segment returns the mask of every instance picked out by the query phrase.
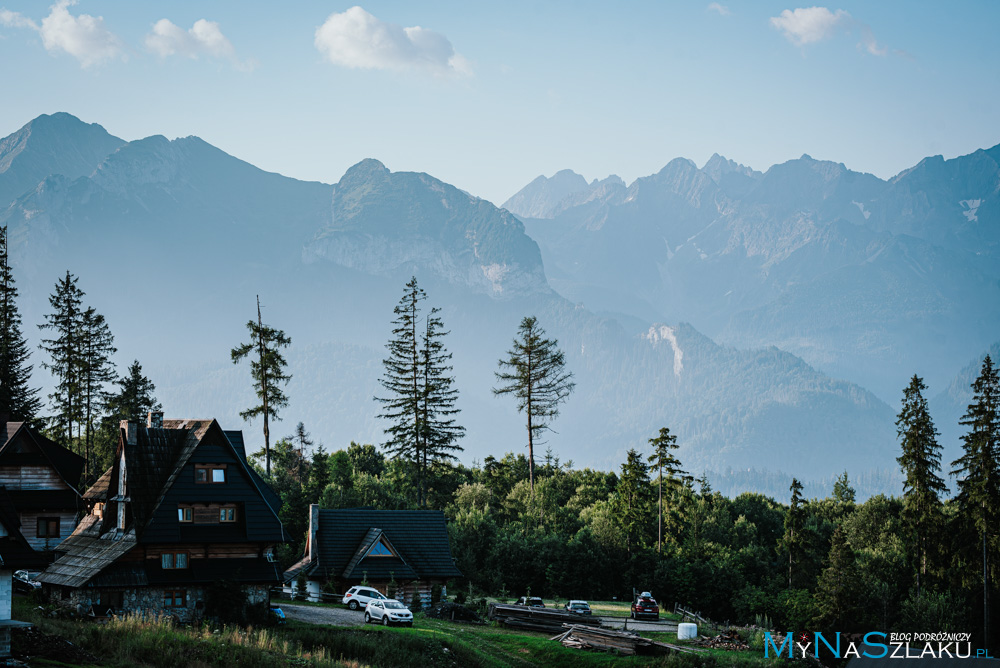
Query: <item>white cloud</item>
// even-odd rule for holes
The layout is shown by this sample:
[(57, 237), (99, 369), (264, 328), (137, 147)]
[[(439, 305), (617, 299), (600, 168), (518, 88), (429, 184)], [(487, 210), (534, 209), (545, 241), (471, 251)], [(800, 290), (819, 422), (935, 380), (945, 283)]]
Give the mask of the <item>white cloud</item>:
[(869, 26), (855, 19), (846, 11), (839, 9), (834, 12), (825, 7), (809, 7), (782, 11), (780, 16), (770, 18), (771, 25), (780, 30), (788, 40), (797, 46), (805, 46), (831, 37), (840, 32), (848, 32), (859, 31), (861, 40), (858, 45), (872, 55), (883, 56), (888, 53), (888, 48), (877, 43)]
[(717, 2), (712, 2), (708, 5), (707, 10), (716, 12), (721, 16), (729, 16), (731, 12), (728, 7), (724, 6)]
[(50, 7), (50, 13), (42, 19), (40, 24), (18, 13), (0, 9), (0, 23), (7, 27), (28, 28), (37, 31), (42, 39), (43, 46), (51, 53), (65, 52), (78, 60), (84, 68), (119, 58), (125, 59), (121, 40), (105, 27), (103, 17), (94, 17), (85, 13), (74, 17), (67, 8), (76, 4), (76, 0), (61, 0)]
[(6, 9), (0, 9), (0, 24), (5, 27), (20, 28), (30, 28), (37, 31), (39, 28), (35, 22), (19, 13), (10, 11)]
[(787, 39), (798, 46), (814, 43), (830, 37), (839, 29), (849, 25), (852, 20), (850, 14), (842, 9), (832, 12), (824, 7), (811, 7), (792, 10), (784, 10), (779, 17), (772, 17), (770, 21), (772, 25), (782, 31)]
[(473, 73), (467, 60), (455, 51), (449, 40), (441, 34), (419, 27), (404, 27), (382, 21), (356, 5), (342, 13), (332, 13), (315, 32), (315, 46), (331, 63), (352, 68), (398, 70), (402, 71), (423, 70), (439, 76), (468, 76)]
[(228, 60), (237, 68), (248, 70), (253, 68), (253, 61), (240, 61), (236, 56), (234, 47), (227, 37), (221, 32), (218, 23), (201, 19), (195, 22), (190, 30), (186, 31), (169, 20), (164, 18), (154, 24), (152, 32), (145, 37), (145, 45), (147, 49), (163, 58), (175, 55), (195, 59), (203, 55)]

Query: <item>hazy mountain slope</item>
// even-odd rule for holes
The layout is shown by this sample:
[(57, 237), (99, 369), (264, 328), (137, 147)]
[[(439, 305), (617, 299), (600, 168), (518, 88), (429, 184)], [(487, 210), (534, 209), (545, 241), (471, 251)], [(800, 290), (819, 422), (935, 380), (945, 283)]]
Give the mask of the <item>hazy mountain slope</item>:
[[(973, 399), (972, 383), (980, 376), (985, 355), (989, 354), (995, 368), (1000, 362), (1000, 341), (997, 341), (967, 364), (962, 367), (945, 387), (929, 388), (931, 415), (940, 433), (939, 440), (943, 447), (942, 468), (948, 473), (951, 469), (951, 462), (957, 459), (962, 453), (962, 443), (961, 438), (967, 431), (967, 427), (958, 424)], [(954, 489), (954, 478), (949, 478), (949, 483)]]
[(30, 122), (14, 133), (0, 140), (0, 210), (5, 209), (12, 201), (35, 187), (47, 176), (58, 174), (73, 179), (91, 174), (106, 157), (123, 145), (124, 141), (107, 133), (104, 128), (96, 124), (86, 124), (68, 113), (57, 113), (50, 115), (42, 115)]
[(554, 288), (572, 300), (636, 327), (635, 319), (685, 321), (725, 343), (748, 348), (773, 344), (797, 354), (823, 371), (858, 382), (888, 399), (914, 370), (942, 383), (966, 359), (994, 339), (1000, 328), (1000, 220), (1000, 170), (997, 165), (1000, 146), (951, 160), (928, 159), (888, 182), (807, 156), (774, 166), (762, 175), (716, 155), (700, 170), (687, 160), (672, 160), (662, 171), (600, 199), (565, 208), (551, 220), (525, 219), (527, 232), (538, 241)]
[[(122, 146), (89, 177), (49, 176), (5, 212), (0, 223), (11, 225), (12, 254), (26, 323), (40, 323), (53, 282), (68, 268), (78, 275), (89, 302), (105, 314), (116, 336), (121, 366), (138, 357), (154, 381), (170, 415), (214, 415), (233, 427), (242, 425), (237, 413), (252, 401), (248, 369), (229, 364), (229, 348), (242, 341), (259, 293), (266, 320), (292, 336), (290, 405), (273, 434), (301, 420), (329, 447), (341, 447), (351, 440), (380, 441), (382, 425), (375, 418), (380, 362), (404, 281), (416, 274), (429, 296), (427, 306), (442, 306), (466, 426), (465, 461), (524, 447), (524, 428), (513, 404), (491, 394), (497, 360), (506, 353), (521, 318), (533, 313), (564, 349), (578, 386), (547, 440), (556, 453), (581, 465), (617, 466), (628, 447), (646, 447), (646, 440), (665, 424), (679, 435), (685, 461), (691, 468), (722, 462), (745, 467), (781, 459), (780, 469), (802, 475), (852, 460), (852, 467), (883, 467), (893, 459), (888, 407), (858, 386), (829, 379), (792, 355), (773, 349), (742, 351), (718, 346), (689, 326), (623, 325), (571, 303), (549, 288), (538, 247), (513, 215), (423, 173), (392, 173), (374, 159), (357, 164), (335, 186), (302, 182), (263, 172), (192, 137), (172, 141), (154, 136)], [(663, 199), (683, 210), (667, 229), (677, 247), (688, 243), (677, 230), (694, 230), (707, 219), (702, 202), (725, 202), (727, 196), (712, 179), (683, 160), (627, 190), (614, 180), (595, 185), (586, 226), (614, 231), (629, 194), (637, 193), (635, 208)], [(259, 433), (255, 424), (246, 428), (251, 448)]]

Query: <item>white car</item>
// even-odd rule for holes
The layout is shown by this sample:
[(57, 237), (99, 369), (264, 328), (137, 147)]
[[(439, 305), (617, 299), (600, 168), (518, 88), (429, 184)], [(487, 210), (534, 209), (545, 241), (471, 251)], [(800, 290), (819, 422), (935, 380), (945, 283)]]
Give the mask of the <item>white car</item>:
[(393, 599), (388, 599), (384, 600), (373, 600), (367, 604), (365, 612), (365, 622), (380, 621), (385, 626), (392, 624), (400, 624), (412, 626), (413, 622), (413, 613), (402, 603)]
[(376, 590), (370, 587), (360, 586), (356, 586), (350, 588), (342, 599), (342, 603), (352, 610), (357, 610), (366, 606), (370, 601), (377, 600), (383, 601), (387, 598)]

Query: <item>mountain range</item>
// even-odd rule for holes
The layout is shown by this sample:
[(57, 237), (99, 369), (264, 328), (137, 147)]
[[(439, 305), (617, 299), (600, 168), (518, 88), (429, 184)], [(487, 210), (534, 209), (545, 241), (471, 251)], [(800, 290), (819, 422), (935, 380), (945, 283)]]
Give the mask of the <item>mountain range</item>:
[[(0, 142), (0, 224), (7, 225), (25, 329), (35, 343), (54, 281), (69, 269), (116, 334), (119, 368), (139, 358), (169, 416), (211, 416), (259, 441), (258, 424), (243, 425), (237, 413), (253, 401), (248, 369), (230, 365), (228, 350), (243, 340), (259, 294), (266, 321), (291, 335), (289, 405), (273, 435), (301, 420), (328, 449), (383, 440), (375, 397), (394, 306), (408, 277), (416, 276), (445, 320), (466, 433), (463, 461), (524, 449), (524, 427), (512, 403), (493, 396), (494, 373), (523, 316), (532, 314), (564, 350), (577, 385), (546, 440), (555, 455), (578, 466), (618, 467), (629, 447), (643, 448), (662, 425), (679, 435), (680, 458), (691, 471), (758, 468), (824, 481), (834, 472), (895, 469), (894, 405), (909, 373), (926, 374), (941, 386), (997, 339), (997, 148), (950, 161), (931, 158), (888, 182), (807, 156), (760, 173), (715, 155), (701, 170), (683, 158), (627, 186), (618, 176), (590, 182), (568, 171), (534, 180), (501, 208), (423, 173), (393, 172), (376, 160), (361, 161), (334, 184), (300, 181), (261, 170), (194, 137), (171, 140), (158, 136), (127, 142), (66, 113), (39, 117)], [(35, 352), (36, 383), (47, 380)]]

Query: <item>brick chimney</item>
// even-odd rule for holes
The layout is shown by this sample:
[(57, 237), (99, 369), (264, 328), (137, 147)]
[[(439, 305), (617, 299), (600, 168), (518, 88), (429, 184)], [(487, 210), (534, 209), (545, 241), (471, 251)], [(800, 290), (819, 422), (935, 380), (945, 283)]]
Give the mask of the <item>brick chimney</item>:
[(147, 419), (147, 428), (162, 429), (163, 427), (163, 411), (149, 411)]

